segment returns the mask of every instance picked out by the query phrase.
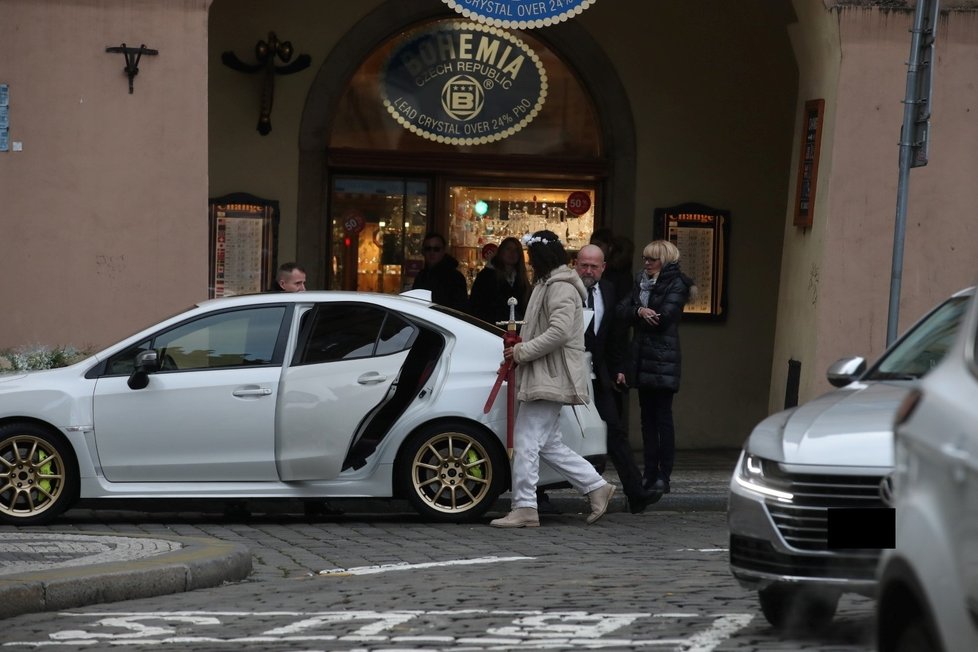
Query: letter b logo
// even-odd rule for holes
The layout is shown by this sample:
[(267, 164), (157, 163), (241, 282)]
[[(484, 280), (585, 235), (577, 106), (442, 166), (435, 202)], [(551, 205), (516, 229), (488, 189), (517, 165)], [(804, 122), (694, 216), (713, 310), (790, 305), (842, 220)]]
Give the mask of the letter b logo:
[(457, 120), (466, 121), (472, 119), (480, 113), (484, 104), (484, 97), (482, 89), (479, 83), (470, 76), (460, 75), (449, 80), (444, 86), (442, 92), (442, 107), (448, 115)]

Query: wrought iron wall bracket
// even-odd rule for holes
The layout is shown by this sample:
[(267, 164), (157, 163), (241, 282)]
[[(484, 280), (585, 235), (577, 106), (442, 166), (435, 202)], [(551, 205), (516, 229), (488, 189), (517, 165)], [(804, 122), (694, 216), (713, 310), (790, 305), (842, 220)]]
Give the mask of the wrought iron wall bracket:
[(138, 73), (138, 67), (139, 61), (142, 55), (158, 55), (158, 50), (146, 48), (142, 43), (139, 48), (128, 47), (123, 43), (119, 46), (105, 48), (108, 53), (123, 53), (125, 58), (126, 65), (124, 69), (128, 77), (129, 89), (129, 94), (133, 94), (133, 82), (135, 77)]

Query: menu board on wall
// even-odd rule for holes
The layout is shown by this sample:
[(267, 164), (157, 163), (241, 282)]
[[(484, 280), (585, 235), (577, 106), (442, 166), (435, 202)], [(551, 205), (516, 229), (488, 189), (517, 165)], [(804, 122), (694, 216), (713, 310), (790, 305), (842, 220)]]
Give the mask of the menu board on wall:
[(209, 234), (209, 296), (213, 298), (255, 293), (266, 291), (270, 286), (276, 263), (274, 254), (278, 219), (278, 202), (241, 193), (210, 199)]
[(655, 209), (654, 238), (668, 240), (677, 246), (680, 252), (680, 265), (683, 272), (693, 278), (698, 289), (697, 297), (686, 305), (684, 314), (692, 316), (702, 316), (714, 319), (721, 319), (726, 317), (725, 277), (726, 263), (726, 249), (729, 233), (730, 211), (717, 210), (700, 204), (691, 203), (668, 208)]

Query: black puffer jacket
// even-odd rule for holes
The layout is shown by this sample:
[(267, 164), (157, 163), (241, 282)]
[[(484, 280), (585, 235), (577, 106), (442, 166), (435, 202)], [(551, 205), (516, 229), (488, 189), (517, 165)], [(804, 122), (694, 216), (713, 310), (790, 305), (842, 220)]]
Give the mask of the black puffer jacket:
[[(675, 392), (679, 390), (681, 373), (681, 353), (678, 327), (683, 309), (689, 299), (693, 280), (681, 272), (678, 263), (669, 263), (661, 270), (655, 284), (650, 291), (647, 304), (640, 301), (642, 271), (636, 276), (630, 295), (621, 301), (617, 308), (619, 319), (633, 327), (631, 354), (624, 362), (627, 368), (623, 370), (631, 387), (665, 389)], [(659, 325), (652, 325), (637, 315), (640, 307), (648, 307), (660, 315)]]

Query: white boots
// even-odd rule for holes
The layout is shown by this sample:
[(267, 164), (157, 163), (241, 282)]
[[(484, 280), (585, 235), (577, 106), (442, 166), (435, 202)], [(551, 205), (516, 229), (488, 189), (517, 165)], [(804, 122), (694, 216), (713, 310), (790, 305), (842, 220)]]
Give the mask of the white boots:
[(592, 524), (602, 517), (606, 512), (616, 488), (613, 484), (608, 483), (587, 494), (592, 508), (591, 514), (586, 519), (587, 524)]
[[(494, 527), (505, 528), (539, 527), (540, 523), (537, 509), (526, 507), (513, 509), (507, 516), (493, 520), (489, 524)], [(591, 511), (586, 520), (587, 524), (593, 524), (605, 514), (617, 488), (612, 484), (608, 483), (594, 490), (587, 494), (591, 507)]]
[(490, 525), (494, 527), (505, 528), (539, 527), (539, 521), (537, 509), (524, 507), (513, 509), (507, 516), (490, 521)]

